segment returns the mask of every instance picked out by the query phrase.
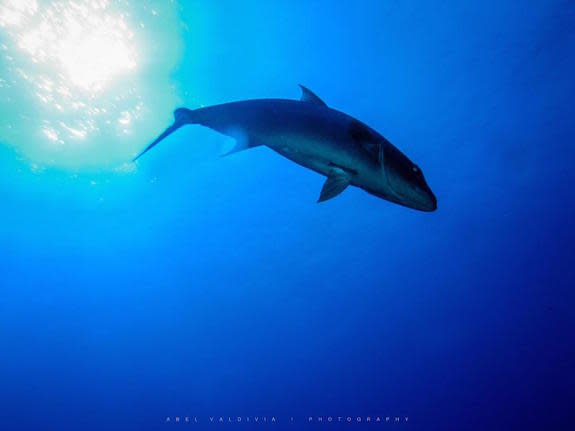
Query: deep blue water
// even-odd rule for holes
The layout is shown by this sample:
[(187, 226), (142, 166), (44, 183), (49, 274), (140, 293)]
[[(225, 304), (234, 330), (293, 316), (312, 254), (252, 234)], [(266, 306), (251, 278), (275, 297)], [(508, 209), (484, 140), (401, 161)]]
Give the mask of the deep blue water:
[[(404, 2), (388, 1), (182, 1), (172, 7), (179, 45), (162, 79), (156, 78), (170, 51), (155, 47), (143, 61), (150, 69), (143, 86), (153, 126), (134, 123), (142, 133), (123, 147), (114, 146), (113, 131), (80, 153), (64, 145), (55, 156), (44, 156), (42, 142), (18, 139), (31, 120), (14, 115), (28, 106), (25, 98), (3, 104), (2, 128), (11, 121), (13, 135), (0, 141), (0, 430), (183, 429), (249, 428), (246, 424), (208, 425), (209, 416), (275, 416), (279, 423), (259, 428), (312, 429), (308, 416), (408, 416), (409, 423), (351, 426), (368, 429), (573, 429), (575, 389), (575, 266), (574, 143), (575, 7), (571, 1)], [(299, 98), (298, 82), (307, 85), (327, 103), (370, 124), (419, 164), (439, 200), (436, 213), (421, 213), (386, 202), (353, 187), (321, 206), (315, 203), (324, 179), (262, 147), (219, 159), (220, 148), (230, 140), (197, 126), (183, 129), (139, 160), (137, 168), (118, 169), (168, 124), (174, 106), (196, 107), (236, 100), (271, 97)], [(164, 424), (165, 418), (198, 415), (201, 425)]]

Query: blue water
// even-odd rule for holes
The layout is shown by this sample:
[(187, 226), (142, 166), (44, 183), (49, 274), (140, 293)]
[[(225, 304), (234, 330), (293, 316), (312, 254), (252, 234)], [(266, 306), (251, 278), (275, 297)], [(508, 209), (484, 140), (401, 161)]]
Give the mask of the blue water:
[[(17, 90), (9, 102), (4, 89), (0, 130), (12, 126), (0, 149), (0, 430), (158, 429), (251, 429), (248, 424), (209, 425), (209, 417), (276, 417), (278, 422), (253, 428), (300, 429), (573, 429), (575, 389), (575, 266), (574, 143), (575, 7), (571, 1), (404, 2), (388, 1), (182, 1), (164, 5), (166, 11), (138, 32), (152, 42), (142, 45), (140, 90), (149, 116), (134, 122), (131, 140), (112, 129), (96, 134), (92, 145), (62, 143), (52, 154), (46, 136), (26, 134), (45, 111), (19, 117), (32, 103)], [(129, 160), (169, 123), (174, 106), (196, 107), (249, 98), (299, 98), (298, 82), (307, 85), (329, 104), (376, 128), (421, 166), (439, 201), (436, 213), (421, 213), (378, 199), (352, 187), (330, 202), (315, 204), (324, 179), (262, 147), (219, 159), (229, 139), (198, 127), (183, 128), (131, 167)], [(317, 424), (317, 417), (398, 416), (401, 424)], [(165, 424), (177, 416), (197, 416), (201, 424)], [(171, 31), (178, 37), (166, 48), (151, 43)], [(135, 14), (142, 12), (136, 2), (128, 4)], [(4, 56), (0, 69), (7, 73), (9, 63)]]

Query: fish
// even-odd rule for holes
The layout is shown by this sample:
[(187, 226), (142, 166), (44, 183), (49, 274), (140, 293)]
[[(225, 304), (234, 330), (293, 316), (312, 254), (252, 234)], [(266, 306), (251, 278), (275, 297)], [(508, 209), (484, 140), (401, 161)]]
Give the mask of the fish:
[(174, 111), (174, 122), (132, 160), (137, 161), (145, 153), (184, 125), (201, 125), (235, 139), (235, 145), (228, 155), (256, 147), (265, 146), (294, 162), (327, 177), (316, 202), (325, 202), (339, 195), (350, 185), (364, 190), (370, 194), (402, 206), (421, 211), (430, 212), (437, 210), (437, 199), (428, 185), (420, 167), (414, 163), (403, 153), (377, 131), (346, 113), (331, 108), (307, 87), (300, 85), (302, 93), (300, 100), (280, 99), (258, 99), (237, 101), (195, 109), (179, 108)]

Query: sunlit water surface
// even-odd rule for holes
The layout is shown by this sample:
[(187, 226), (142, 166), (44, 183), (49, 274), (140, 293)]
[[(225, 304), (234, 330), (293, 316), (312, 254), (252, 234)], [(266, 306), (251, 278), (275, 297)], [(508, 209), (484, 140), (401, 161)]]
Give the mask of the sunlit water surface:
[[(74, 168), (115, 166), (130, 156), (155, 126), (159, 128), (161, 122), (154, 110), (164, 107), (168, 114), (178, 101), (177, 92), (169, 81), (169, 73), (179, 59), (180, 27), (174, 2), (87, 0), (1, 0), (0, 5), (0, 42), (2, 74), (0, 80), (0, 111), (4, 120), (0, 123), (2, 139), (15, 147), (37, 167), (48, 165)], [(149, 87), (163, 85), (163, 91), (151, 93)]]

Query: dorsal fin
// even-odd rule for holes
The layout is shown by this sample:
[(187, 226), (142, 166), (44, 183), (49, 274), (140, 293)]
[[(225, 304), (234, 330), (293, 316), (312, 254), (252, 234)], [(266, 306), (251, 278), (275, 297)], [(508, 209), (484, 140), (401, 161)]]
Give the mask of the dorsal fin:
[(327, 104), (322, 100), (314, 93), (303, 85), (299, 84), (300, 87), (302, 91), (302, 95), (300, 99), (302, 102), (306, 102), (313, 103), (326, 107), (327, 107)]

